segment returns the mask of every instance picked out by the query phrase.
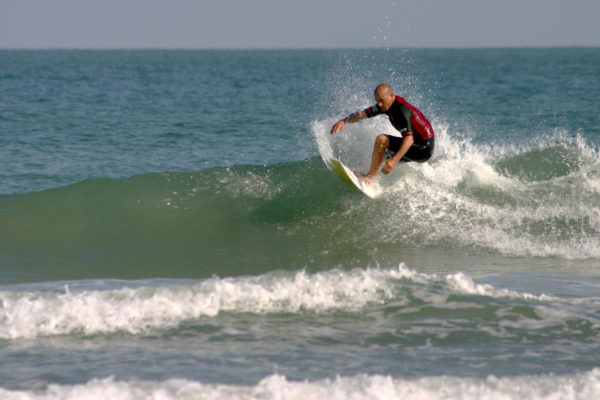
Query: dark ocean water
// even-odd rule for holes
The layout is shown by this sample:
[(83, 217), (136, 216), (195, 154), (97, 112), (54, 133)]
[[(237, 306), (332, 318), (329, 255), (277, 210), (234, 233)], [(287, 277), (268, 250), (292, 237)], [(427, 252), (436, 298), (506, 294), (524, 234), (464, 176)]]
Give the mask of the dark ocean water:
[[(212, 51), (0, 51), (0, 398), (149, 398), (455, 398), (459, 399), (598, 398), (600, 389), (600, 48), (543, 49)], [(335, 120), (373, 104), (372, 88), (385, 81), (428, 116), (436, 132), (436, 153), (429, 163), (403, 165), (378, 181), (380, 196), (370, 201), (329, 171), (326, 160), (336, 156), (355, 169), (367, 169), (374, 136), (392, 129), (384, 116), (348, 126), (342, 134), (328, 135)]]

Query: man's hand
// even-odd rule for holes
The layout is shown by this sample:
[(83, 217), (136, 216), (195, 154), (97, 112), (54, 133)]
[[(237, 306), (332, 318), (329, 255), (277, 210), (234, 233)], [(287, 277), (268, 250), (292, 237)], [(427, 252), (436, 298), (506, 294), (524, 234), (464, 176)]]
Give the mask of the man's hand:
[(341, 130), (342, 131), (344, 130), (345, 122), (344, 120), (340, 120), (334, 124), (330, 131), (330, 134), (334, 134), (337, 132)]
[(386, 160), (383, 164), (385, 165), (384, 166), (381, 171), (386, 175), (392, 172), (394, 169), (397, 163), (397, 161), (393, 158)]
[(340, 130), (343, 131), (344, 129), (345, 123), (354, 123), (360, 120), (367, 118), (366, 112), (362, 111), (358, 111), (356, 112), (351, 114), (347, 117), (339, 121), (331, 128), (330, 133), (330, 134), (334, 134)]
[(399, 149), (393, 157), (389, 159), (384, 162), (384, 166), (381, 171), (385, 174), (392, 172), (396, 165), (408, 151), (413, 144), (414, 139), (411, 131), (409, 136), (407, 133), (403, 138), (402, 142)]

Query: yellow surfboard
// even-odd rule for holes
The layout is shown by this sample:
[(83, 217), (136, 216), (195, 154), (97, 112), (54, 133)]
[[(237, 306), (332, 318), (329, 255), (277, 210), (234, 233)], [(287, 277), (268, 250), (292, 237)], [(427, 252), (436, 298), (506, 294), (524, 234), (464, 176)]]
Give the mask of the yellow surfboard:
[(356, 174), (339, 160), (335, 159), (330, 159), (330, 161), (333, 171), (342, 179), (361, 192), (367, 196), (371, 198), (375, 198), (377, 194), (375, 187), (371, 186), (364, 185)]

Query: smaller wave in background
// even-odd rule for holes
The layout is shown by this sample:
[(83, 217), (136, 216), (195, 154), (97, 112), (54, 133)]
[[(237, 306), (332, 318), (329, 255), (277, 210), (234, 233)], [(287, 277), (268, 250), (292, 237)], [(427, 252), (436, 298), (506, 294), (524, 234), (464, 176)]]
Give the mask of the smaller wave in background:
[(160, 398), (164, 400), (197, 398), (254, 400), (252, 399), (333, 399), (400, 399), (415, 398), (431, 400), (452, 398), (457, 400), (532, 399), (574, 398), (584, 400), (596, 399), (600, 394), (600, 370), (596, 369), (589, 372), (559, 376), (551, 374), (513, 377), (463, 378), (445, 376), (414, 379), (400, 379), (379, 375), (365, 375), (342, 377), (311, 382), (307, 381), (301, 382), (291, 381), (280, 375), (273, 375), (266, 377), (255, 386), (212, 384), (174, 379), (162, 382), (120, 381), (113, 378), (94, 379), (84, 384), (72, 385), (51, 384), (45, 391), (39, 392), (0, 389), (0, 395), (7, 400), (17, 399), (21, 400), (86, 399), (104, 398), (109, 393), (113, 398), (132, 399)]
[[(375, 343), (382, 343), (376, 336), (384, 331), (390, 338), (396, 335), (423, 339), (422, 321), (429, 326), (426, 336), (431, 342), (446, 341), (458, 328), (476, 332), (487, 331), (491, 335), (514, 340), (530, 335), (584, 340), (597, 334), (600, 321), (597, 311), (599, 302), (597, 297), (559, 297), (542, 293), (529, 293), (495, 287), (489, 284), (477, 283), (468, 275), (461, 273), (440, 274), (420, 273), (401, 265), (390, 269), (371, 268), (349, 270), (335, 269), (312, 274), (305, 271), (291, 272), (278, 271), (256, 276), (229, 278), (216, 277), (190, 282), (153, 280), (128, 282), (120, 281), (90, 281), (20, 286), (5, 286), (0, 292), (0, 338), (7, 340), (59, 335), (106, 335), (120, 332), (145, 335), (189, 325), (212, 323), (206, 320), (228, 314), (273, 315), (292, 314), (301, 321), (304, 315), (346, 313), (351, 318), (362, 318), (367, 315), (376, 321), (383, 312), (388, 322), (370, 327)], [(402, 332), (394, 332), (401, 321), (404, 326)], [(445, 315), (437, 324), (435, 315)], [(581, 308), (586, 308), (590, 311), (582, 313)]]

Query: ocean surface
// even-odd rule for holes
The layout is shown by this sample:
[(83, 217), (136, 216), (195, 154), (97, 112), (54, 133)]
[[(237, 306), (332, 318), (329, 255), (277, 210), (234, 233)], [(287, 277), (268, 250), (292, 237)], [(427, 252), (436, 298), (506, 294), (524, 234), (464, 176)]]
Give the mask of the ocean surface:
[[(600, 399), (600, 48), (529, 48), (525, 49), (421, 49), (222, 51), (0, 51), (0, 399)], [(384, 116), (349, 125), (333, 137), (328, 130), (340, 118), (373, 104), (373, 88), (385, 81), (429, 118), (436, 132), (436, 154), (427, 164), (403, 164), (377, 182), (380, 195), (371, 201), (329, 171), (327, 159), (334, 156), (357, 170), (367, 170), (375, 136), (393, 129)]]

